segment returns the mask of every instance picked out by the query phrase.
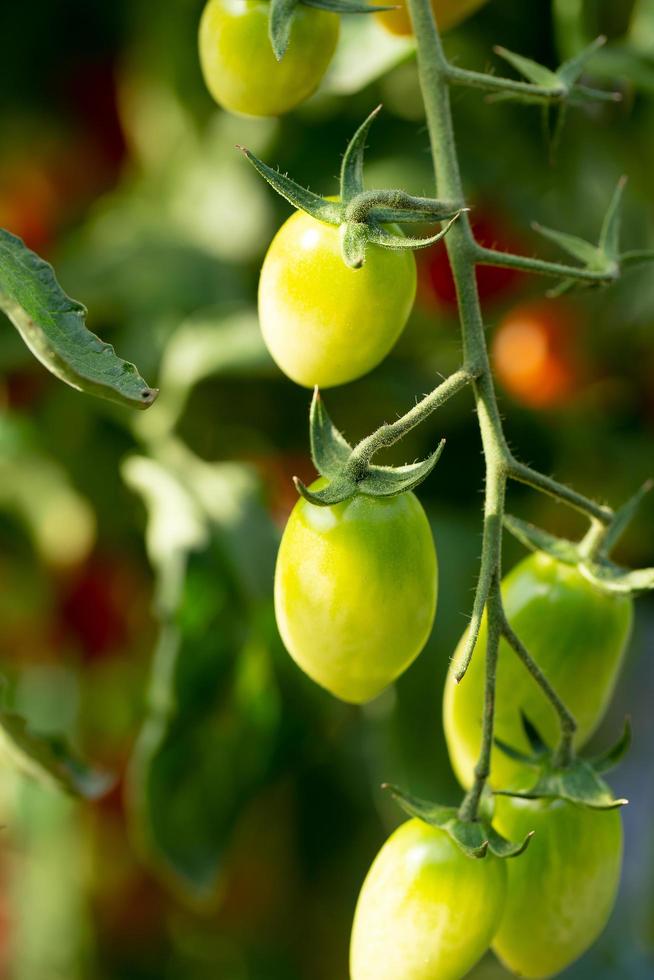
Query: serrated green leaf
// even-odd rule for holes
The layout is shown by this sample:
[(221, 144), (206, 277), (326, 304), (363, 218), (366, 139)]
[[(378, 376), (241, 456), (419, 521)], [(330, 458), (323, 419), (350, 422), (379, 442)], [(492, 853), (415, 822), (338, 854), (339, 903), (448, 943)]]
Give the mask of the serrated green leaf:
[(590, 269), (601, 269), (606, 265), (603, 251), (596, 246), (576, 236), (551, 229), (534, 222), (531, 227), (539, 234), (557, 244), (560, 248), (580, 261)]
[(340, 432), (334, 425), (326, 409), (318, 388), (315, 388), (310, 411), (310, 439), (312, 460), (317, 471), (323, 476), (332, 479), (338, 476), (351, 454), (352, 448)]
[(519, 541), (531, 550), (544, 552), (557, 560), (569, 565), (577, 565), (580, 560), (579, 550), (577, 545), (569, 540), (557, 537), (542, 529), (511, 515), (505, 514), (503, 523), (507, 530)]
[(22, 240), (4, 229), (0, 229), (0, 307), (18, 330), (29, 349), (50, 372), (73, 388), (128, 406), (144, 409), (153, 403), (158, 391), (147, 386), (134, 365), (119, 358), (111, 345), (105, 343), (87, 329), (85, 322), (86, 311), (83, 305), (67, 296), (57, 281), (53, 268), (25, 245)]
[(581, 76), (586, 65), (592, 57), (606, 42), (606, 37), (600, 36), (587, 47), (561, 65), (555, 74), (565, 85), (569, 90), (576, 83)]
[(288, 47), (293, 20), (299, 0), (270, 0), (269, 19), (269, 36), (274, 54), (277, 61), (281, 61)]
[(295, 207), (326, 223), (338, 226), (342, 220), (342, 207), (339, 203), (331, 201), (304, 188), (287, 176), (269, 167), (246, 148), (239, 145), (239, 148), (258, 172), (273, 188), (277, 192)]
[(341, 200), (345, 205), (353, 198), (364, 191), (363, 167), (366, 139), (371, 126), (381, 110), (381, 104), (373, 110), (357, 130), (348, 145), (343, 158), (340, 177), (340, 194)]
[(445, 440), (442, 440), (437, 449), (431, 456), (419, 462), (398, 467), (369, 466), (367, 475), (357, 485), (358, 491), (369, 496), (382, 497), (393, 496), (403, 492), (411, 491), (418, 487), (432, 472), (439, 460), (445, 445)]
[(619, 255), (622, 199), (627, 178), (623, 177), (618, 182), (616, 189), (613, 195), (602, 226), (599, 243), (600, 250), (612, 261), (618, 261)]
[(19, 715), (5, 710), (0, 710), (0, 746), (13, 764), (21, 771), (40, 782), (53, 786), (69, 794), (94, 799), (104, 796), (114, 784), (115, 780), (110, 774), (87, 765), (69, 746), (66, 740), (57, 735), (38, 734), (31, 731), (26, 720)]
[(556, 73), (534, 61), (500, 46), (494, 48), (495, 53), (506, 61), (528, 80), (539, 86), (550, 89), (562, 89), (561, 81)]

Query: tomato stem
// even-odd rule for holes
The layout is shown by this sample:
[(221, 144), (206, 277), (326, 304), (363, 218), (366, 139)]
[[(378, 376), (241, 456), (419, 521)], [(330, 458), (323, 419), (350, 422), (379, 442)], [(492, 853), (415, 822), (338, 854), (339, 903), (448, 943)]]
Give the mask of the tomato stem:
[(559, 279), (563, 278), (593, 285), (607, 285), (619, 279), (619, 267), (616, 265), (600, 270), (570, 265), (566, 263), (555, 263), (533, 257), (518, 255), (489, 248), (478, 246), (476, 252), (477, 264), (521, 270)]
[[(614, 512), (515, 460), (507, 445), (500, 416), (488, 354), (475, 272), (476, 264), (503, 256), (481, 248), (474, 238), (468, 212), (463, 212), (448, 233), (445, 242), (457, 292), (465, 364), (475, 366), (472, 383), (486, 466), (483, 542), (479, 577), (466, 649), (457, 680), (462, 680), (476, 643), (484, 610), (488, 621), (485, 698), (481, 749), (472, 786), (461, 804), (460, 818), (469, 821), (478, 819), (480, 801), (489, 776), (494, 730), (496, 680), (500, 639), (504, 635), (556, 709), (561, 722), (561, 743), (558, 753), (558, 762), (569, 762), (576, 722), (536, 663), (508, 625), (500, 593), (503, 522), (507, 482), (509, 478), (528, 484), (582, 512), (603, 528), (611, 523)], [(438, 194), (449, 200), (464, 201), (451, 109), (449, 84), (463, 80), (460, 72), (447, 63), (429, 0), (407, 0), (416, 38), (419, 76), (426, 114)], [(360, 444), (362, 457), (382, 445), (391, 427), (386, 427), (386, 436), (377, 434)], [(582, 278), (606, 280), (608, 274), (590, 276), (582, 269)], [(535, 261), (534, 271), (548, 272), (548, 265)], [(562, 267), (565, 275), (573, 277), (577, 269)]]

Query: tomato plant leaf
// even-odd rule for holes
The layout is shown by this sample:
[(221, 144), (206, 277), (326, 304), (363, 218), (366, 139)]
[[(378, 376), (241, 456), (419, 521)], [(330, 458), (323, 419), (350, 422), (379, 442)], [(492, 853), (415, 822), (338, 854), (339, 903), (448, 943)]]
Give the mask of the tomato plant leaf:
[(108, 773), (90, 766), (81, 759), (61, 736), (40, 734), (31, 731), (26, 720), (22, 716), (3, 709), (0, 712), (0, 745), (9, 759), (20, 770), (36, 780), (64, 791), (69, 794), (96, 800), (106, 794), (114, 784), (115, 778)]
[(581, 561), (578, 545), (568, 540), (553, 535), (548, 532), (518, 518), (506, 513), (503, 523), (507, 530), (526, 547), (534, 551), (542, 551), (559, 561), (572, 565), (576, 565)]
[(317, 471), (324, 477), (333, 478), (337, 477), (348, 460), (353, 449), (334, 425), (326, 409), (318, 388), (316, 387), (313, 395), (310, 412), (310, 439), (312, 459)]
[(27, 247), (22, 240), (4, 229), (0, 229), (0, 308), (14, 325), (33, 354), (55, 376), (77, 390), (104, 398), (122, 405), (144, 409), (153, 403), (158, 391), (147, 386), (134, 365), (118, 357), (112, 346), (103, 342), (87, 329), (85, 322), (86, 309), (83, 305), (67, 296), (58, 283), (52, 266)]

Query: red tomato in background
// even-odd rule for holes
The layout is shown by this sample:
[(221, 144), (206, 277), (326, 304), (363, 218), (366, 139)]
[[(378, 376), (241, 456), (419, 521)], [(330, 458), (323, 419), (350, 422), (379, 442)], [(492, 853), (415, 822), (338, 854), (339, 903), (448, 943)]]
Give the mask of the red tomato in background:
[[(434, 246), (416, 254), (419, 262), (419, 295), (426, 305), (435, 304), (457, 310), (456, 290), (444, 241), (442, 240)], [(515, 234), (503, 217), (483, 208), (473, 210), (471, 217), (474, 234), (480, 245), (504, 251), (520, 252), (522, 247)], [(523, 275), (519, 270), (478, 265), (476, 275), (481, 302), (497, 300), (516, 287)]]
[(123, 559), (96, 554), (87, 562), (64, 579), (60, 587), (55, 631), (59, 642), (70, 643), (79, 650), (85, 660), (92, 661), (123, 651), (137, 631), (143, 627), (142, 620), (149, 604), (149, 599), (139, 574), (131, 564)]
[(554, 408), (567, 402), (578, 389), (582, 376), (576, 341), (580, 325), (579, 313), (561, 301), (540, 300), (515, 306), (501, 321), (492, 339), (491, 354), (495, 373), (503, 388), (518, 401), (531, 408)]

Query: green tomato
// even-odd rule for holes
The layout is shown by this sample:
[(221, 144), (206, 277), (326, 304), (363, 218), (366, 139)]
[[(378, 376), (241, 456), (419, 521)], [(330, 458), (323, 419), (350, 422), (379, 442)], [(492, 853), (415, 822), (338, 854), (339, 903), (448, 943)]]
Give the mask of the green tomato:
[(523, 800), (496, 796), (494, 827), (510, 840), (518, 840), (531, 830), (536, 832), (524, 854), (507, 862), (508, 886), (504, 913), (492, 948), (507, 967), (521, 977), (537, 979), (554, 976), (571, 964), (591, 946), (604, 928), (614, 905), (620, 877), (622, 854), (622, 825), (619, 810), (597, 811), (560, 800)]
[(268, 31), (270, 4), (267, 0), (209, 0), (201, 19), (199, 34), (200, 63), (206, 84), (216, 102), (232, 112), (252, 116), (275, 116), (287, 112), (303, 101), (316, 89), (332, 58), (339, 35), (339, 16), (299, 3), (294, 15), (288, 48), (280, 63), (276, 59), (272, 49)]
[[(558, 562), (542, 553), (533, 554), (517, 565), (503, 581), (502, 592), (508, 618), (515, 631), (578, 722), (576, 746), (584, 745), (599, 723), (611, 698), (632, 627), (633, 605), (631, 598), (612, 596), (594, 587), (573, 567)], [(450, 758), (457, 777), (465, 787), (473, 782), (473, 769), (480, 750), (487, 630), (484, 622), (467, 674), (459, 685), (453, 679), (463, 640), (456, 653), (446, 682), (444, 701), (444, 727)], [(506, 642), (502, 640), (498, 662), (495, 733), (500, 740), (519, 749), (529, 750), (521, 719), (521, 711), (534, 723), (550, 746), (556, 744), (559, 734), (559, 721), (554, 708)], [(506, 789), (521, 772), (520, 766), (495, 746), (492, 759), (491, 780), (495, 787)]]
[[(333, 506), (321, 507), (300, 499), (293, 509), (282, 537), (275, 574), (275, 607), (279, 632), (292, 658), (316, 682), (344, 701), (361, 704), (374, 698), (409, 666), (427, 642), (435, 615), (437, 592), (437, 558), (431, 530), (422, 506), (412, 492), (389, 498), (374, 498), (360, 495)], [(319, 489), (326, 482), (320, 479), (312, 486)]]
[(488, 948), (496, 932), (503, 912), (507, 881), (505, 862), (489, 854), (483, 860), (467, 857), (445, 832), (413, 818), (404, 824), (387, 840), (372, 865), (361, 890), (354, 919), (350, 955), (350, 980), (458, 980), (466, 975)]
[(359, 270), (346, 267), (341, 254), (339, 228), (320, 221), (302, 212), (296, 212), (281, 227), (271, 244), (262, 267), (259, 290), (259, 318), (264, 339), (272, 356), (283, 372), (300, 385), (328, 387), (349, 382), (367, 373), (380, 363), (394, 346), (410, 315), (416, 292), (416, 263), (412, 252), (367, 245), (365, 264)]

